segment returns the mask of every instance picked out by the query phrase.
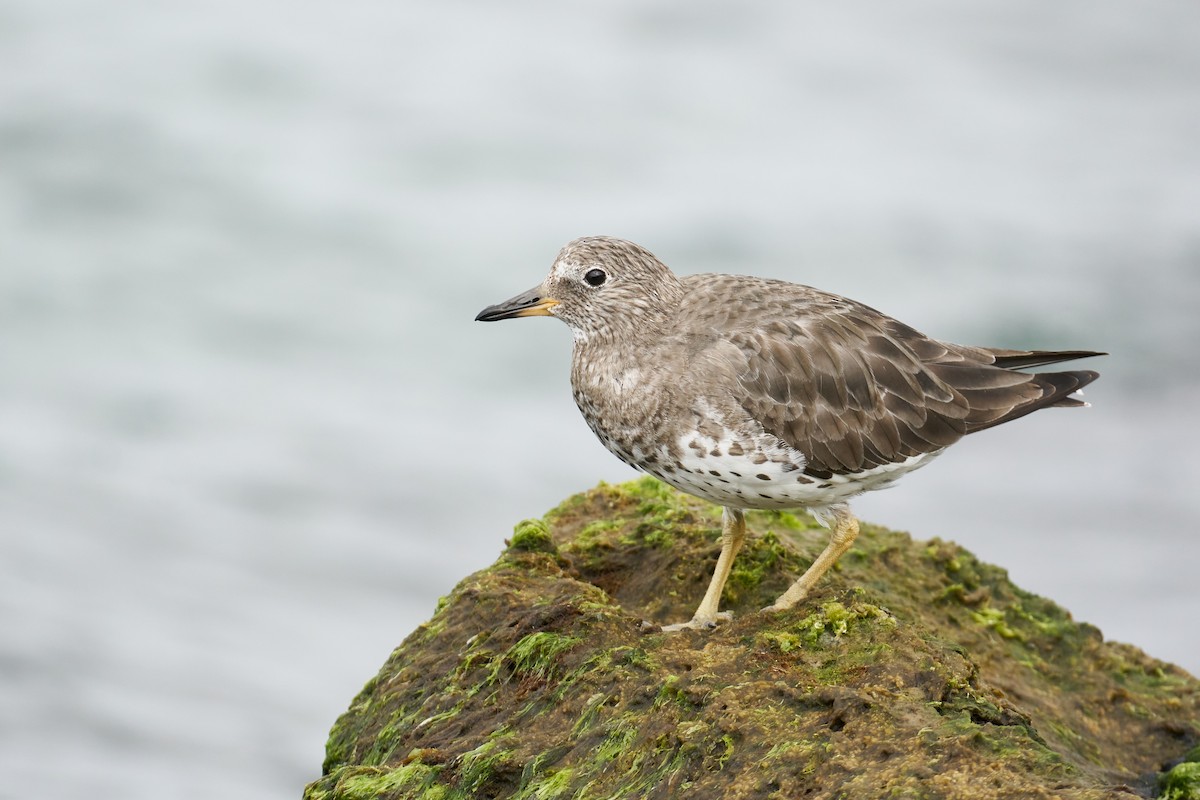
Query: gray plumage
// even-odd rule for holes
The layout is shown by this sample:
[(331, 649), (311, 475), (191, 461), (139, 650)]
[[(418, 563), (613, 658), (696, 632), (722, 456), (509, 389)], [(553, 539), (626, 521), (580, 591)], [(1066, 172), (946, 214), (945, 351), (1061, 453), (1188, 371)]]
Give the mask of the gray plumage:
[[(1087, 351), (1022, 351), (957, 345), (935, 340), (863, 304), (806, 286), (747, 276), (707, 274), (678, 278), (650, 252), (633, 243), (607, 236), (574, 240), (561, 250), (547, 279), (537, 288), (481, 312), (476, 319), (495, 320), (518, 316), (553, 315), (570, 325), (575, 336), (571, 378), (575, 400), (592, 430), (620, 459), (685, 491), (732, 509), (807, 507), (849, 526), (845, 502), (858, 493), (887, 485), (968, 434), (1012, 420), (1046, 406), (1083, 406), (1072, 394), (1099, 376), (1086, 370), (1031, 374), (1015, 370), (1100, 354)], [(740, 513), (727, 515), (727, 541), (730, 527), (740, 523)], [(712, 624), (713, 619), (694, 619), (687, 627)], [(715, 599), (706, 613), (697, 616), (715, 616)]]

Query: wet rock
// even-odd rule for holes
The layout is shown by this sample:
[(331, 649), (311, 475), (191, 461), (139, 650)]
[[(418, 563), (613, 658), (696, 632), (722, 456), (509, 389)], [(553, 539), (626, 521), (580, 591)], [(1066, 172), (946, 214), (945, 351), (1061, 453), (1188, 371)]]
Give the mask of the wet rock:
[(736, 617), (712, 631), (662, 634), (656, 624), (687, 619), (703, 592), (719, 551), (719, 510), (647, 479), (577, 494), (539, 520), (520, 523), (509, 547), (493, 566), (466, 578), (395, 652), (332, 728), (322, 777), (305, 789), (306, 800), (509, 798), (1073, 798), (1194, 797), (1200, 738), (1200, 682), (1180, 669), (1103, 637), (1052, 602), (1014, 587), (1003, 570), (980, 562), (953, 542), (915, 541), (907, 535), (867, 525), (853, 548), (803, 605), (781, 614), (758, 613), (822, 550), (828, 533), (806, 516), (769, 512), (747, 514), (751, 534), (735, 566), (722, 605)]

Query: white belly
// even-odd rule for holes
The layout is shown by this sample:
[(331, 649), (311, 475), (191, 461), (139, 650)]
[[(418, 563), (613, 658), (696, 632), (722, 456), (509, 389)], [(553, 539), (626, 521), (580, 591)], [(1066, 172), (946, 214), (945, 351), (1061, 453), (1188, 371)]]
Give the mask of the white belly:
[(687, 446), (697, 438), (689, 434), (681, 447), (684, 454), (675, 470), (649, 469), (657, 477), (682, 491), (725, 506), (747, 509), (785, 509), (801, 507), (815, 509), (842, 503), (861, 493), (888, 487), (901, 476), (929, 462), (937, 453), (916, 455), (901, 462), (853, 473), (835, 474), (826, 480), (804, 474), (805, 461), (803, 455), (785, 446), (775, 445), (737, 455), (728, 455), (731, 442), (705, 441), (703, 449)]

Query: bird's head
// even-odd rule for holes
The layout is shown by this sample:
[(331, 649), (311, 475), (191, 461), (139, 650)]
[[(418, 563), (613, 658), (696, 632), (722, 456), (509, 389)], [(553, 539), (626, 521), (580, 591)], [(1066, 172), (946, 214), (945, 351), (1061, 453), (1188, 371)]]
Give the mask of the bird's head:
[(529, 316), (555, 316), (571, 327), (578, 342), (622, 332), (651, 330), (666, 320), (682, 295), (682, 287), (672, 272), (650, 252), (632, 242), (610, 237), (585, 237), (570, 242), (560, 251), (546, 279), (538, 286), (501, 303), (486, 308), (477, 315), (477, 321), (490, 321)]

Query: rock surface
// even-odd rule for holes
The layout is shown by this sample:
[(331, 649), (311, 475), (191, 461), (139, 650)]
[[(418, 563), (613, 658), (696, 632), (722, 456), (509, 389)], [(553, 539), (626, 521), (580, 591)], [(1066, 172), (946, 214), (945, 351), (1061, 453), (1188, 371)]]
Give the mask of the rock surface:
[(1011, 585), (1004, 570), (982, 563), (952, 542), (916, 542), (907, 535), (864, 524), (859, 540), (804, 604), (784, 614), (758, 614), (823, 548), (828, 533), (806, 517), (772, 512), (749, 513), (750, 538), (739, 556), (722, 605), (736, 617), (714, 631), (664, 635), (641, 621), (672, 622), (687, 619), (704, 590), (719, 550), (719, 511), (648, 478), (617, 486), (604, 485), (571, 498), (539, 520), (522, 522), (496, 565), (465, 578), (393, 655), (332, 728), (322, 777), (306, 788), (306, 800), (521, 798), (529, 800), (608, 798), (1200, 798), (1200, 681), (1127, 645), (1110, 642), (1053, 603)]

